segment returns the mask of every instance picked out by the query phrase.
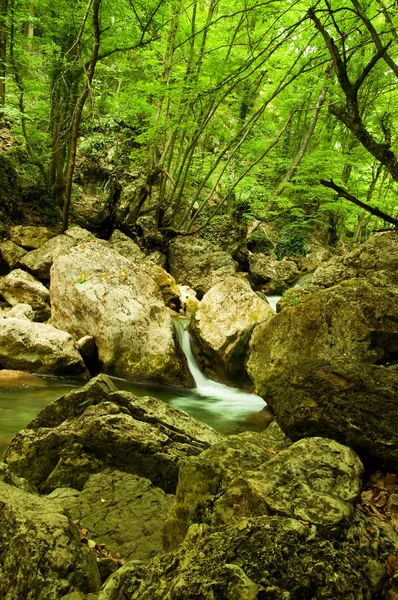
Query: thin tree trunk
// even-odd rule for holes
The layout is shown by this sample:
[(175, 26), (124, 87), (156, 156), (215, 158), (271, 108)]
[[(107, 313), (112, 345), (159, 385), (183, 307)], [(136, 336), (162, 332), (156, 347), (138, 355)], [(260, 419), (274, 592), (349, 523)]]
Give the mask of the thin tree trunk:
[(8, 4), (8, 0), (0, 0), (0, 120), (2, 121), (4, 117), (5, 104), (6, 98), (6, 74), (7, 70), (6, 66), (7, 54), (7, 26)]
[[(75, 168), (77, 149), (77, 143), (82, 114), (83, 110), (91, 85), (93, 79), (98, 58), (101, 32), (99, 22), (99, 11), (102, 0), (93, 0), (93, 12), (92, 16), (93, 20), (93, 41), (92, 52), (84, 83), (79, 97), (74, 110), (70, 135), (68, 153), (68, 159), (65, 178), (65, 186), (63, 212), (62, 232), (64, 232), (68, 227), (73, 177)], [(81, 37), (82, 30), (78, 33)]]

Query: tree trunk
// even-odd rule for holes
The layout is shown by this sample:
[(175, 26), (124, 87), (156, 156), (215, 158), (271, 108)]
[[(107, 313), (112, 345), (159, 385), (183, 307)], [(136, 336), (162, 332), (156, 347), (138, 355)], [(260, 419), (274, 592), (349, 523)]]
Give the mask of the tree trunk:
[(8, 0), (0, 0), (0, 121), (2, 121), (4, 117), (6, 94), (6, 78), (7, 42), (7, 24), (8, 4)]
[(102, 0), (93, 0), (92, 16), (93, 22), (93, 43), (91, 56), (84, 83), (81, 92), (74, 109), (72, 124), (69, 141), (68, 156), (65, 178), (65, 186), (63, 210), (63, 214), (62, 233), (68, 228), (69, 215), (73, 177), (75, 168), (77, 149), (77, 143), (82, 114), (83, 110), (91, 85), (94, 75), (98, 57), (100, 42), (99, 10)]

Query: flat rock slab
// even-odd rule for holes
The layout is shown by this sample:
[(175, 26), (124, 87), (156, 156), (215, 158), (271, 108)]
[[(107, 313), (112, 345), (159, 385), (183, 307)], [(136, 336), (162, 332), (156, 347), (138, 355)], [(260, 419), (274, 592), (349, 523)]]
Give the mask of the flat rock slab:
[[(107, 549), (119, 553), (123, 559), (148, 560), (163, 550), (162, 539), (162, 529), (169, 507), (175, 497), (156, 487), (147, 479), (116, 470), (106, 470), (101, 473), (95, 474), (89, 478), (80, 494), (59, 501), (68, 511), (74, 521), (78, 521), (84, 528), (88, 529), (87, 537), (94, 540), (98, 544), (105, 544)], [(56, 489), (52, 495), (56, 494)]]
[(73, 590), (85, 593), (98, 592), (100, 585), (100, 578), (94, 554), (80, 543), (77, 527), (72, 522), (63, 512), (57, 504), (6, 484), (0, 481), (0, 597), (4, 600), (27, 599), (32, 600), (59, 599)]
[(180, 462), (184, 458), (198, 454), (223, 437), (211, 428), (193, 419), (186, 413), (176, 410), (157, 399), (148, 397), (138, 398), (129, 393), (117, 391), (112, 381), (104, 375), (99, 375), (82, 388), (72, 392), (48, 405), (28, 426), (14, 437), (5, 453), (5, 459), (13, 473), (24, 477), (44, 493), (48, 493), (59, 487), (70, 487), (81, 490), (91, 474), (101, 472), (108, 468), (116, 469), (148, 479), (167, 493), (174, 493), (176, 489)]

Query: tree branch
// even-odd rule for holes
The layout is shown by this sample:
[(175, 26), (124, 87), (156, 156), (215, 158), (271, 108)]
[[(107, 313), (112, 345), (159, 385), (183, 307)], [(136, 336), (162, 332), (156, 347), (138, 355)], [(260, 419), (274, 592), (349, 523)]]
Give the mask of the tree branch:
[(333, 180), (327, 181), (321, 179), (320, 184), (335, 191), (338, 197), (342, 197), (346, 199), (356, 205), (368, 212), (374, 216), (378, 217), (391, 224), (396, 228), (398, 228), (398, 220), (385, 213), (381, 211), (377, 208), (374, 208), (351, 195), (348, 191), (334, 183)]

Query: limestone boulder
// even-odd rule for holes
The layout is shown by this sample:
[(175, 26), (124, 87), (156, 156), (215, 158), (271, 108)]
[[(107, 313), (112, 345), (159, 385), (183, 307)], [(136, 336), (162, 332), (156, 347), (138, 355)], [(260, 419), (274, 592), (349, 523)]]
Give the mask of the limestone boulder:
[(185, 313), (186, 313), (192, 316), (195, 314), (199, 307), (200, 303), (197, 297), (196, 292), (189, 287), (180, 285), (179, 288), (180, 289), (181, 305)]
[(290, 438), (296, 440), (306, 436), (327, 435), (355, 449), (365, 464), (370, 468), (394, 472), (398, 472), (398, 419), (396, 402), (398, 391), (398, 367), (389, 367), (367, 364), (360, 364), (337, 360), (331, 362), (319, 359), (311, 359), (285, 368), (273, 376), (266, 385), (266, 398), (274, 410), (278, 421)]
[(228, 253), (208, 241), (197, 238), (187, 237), (176, 238), (170, 242), (168, 258), (169, 258), (170, 272), (177, 282), (179, 284), (188, 286), (196, 291), (199, 299), (225, 276), (233, 276), (236, 274), (237, 264)]
[(26, 250), (12, 242), (13, 241), (8, 240), (1, 243), (0, 246), (0, 254), (9, 267), (10, 270), (17, 268), (21, 259), (27, 252)]
[[(201, 457), (186, 460), (181, 469), (175, 502), (165, 525), (165, 536), (166, 548), (175, 548), (184, 538), (191, 524), (200, 523), (215, 526), (239, 520), (245, 516), (275, 515), (292, 517), (320, 525), (335, 524), (353, 515), (353, 503), (360, 493), (363, 467), (357, 455), (350, 449), (332, 440), (317, 437), (304, 439), (286, 448), (269, 448), (265, 438), (257, 433), (257, 441), (251, 433), (251, 439), (245, 440), (241, 447), (228, 446), (225, 458), (220, 456), (219, 445), (203, 453)], [(258, 447), (253, 450), (256, 440)]]
[(249, 276), (253, 286), (266, 294), (273, 294), (288, 289), (299, 277), (300, 271), (296, 263), (289, 260), (284, 260), (278, 261), (267, 255), (259, 253), (254, 253), (249, 256)]
[(18, 225), (11, 228), (10, 237), (13, 243), (27, 250), (31, 250), (36, 249), (52, 238), (57, 234), (46, 227)]
[(101, 368), (120, 377), (126, 377), (137, 381), (148, 380), (169, 384), (174, 383), (185, 384), (185, 372), (176, 352), (170, 315), (162, 299), (158, 286), (137, 265), (106, 245), (95, 242), (89, 242), (75, 247), (56, 259), (51, 270), (51, 286), (52, 324), (72, 334), (77, 340), (86, 335), (93, 336), (96, 341)]
[(368, 240), (357, 246), (350, 252), (341, 256), (334, 256), (328, 261), (317, 268), (303, 286), (289, 289), (279, 303), (278, 310), (297, 304), (305, 296), (333, 286), (352, 278), (365, 278), (376, 285), (388, 287), (396, 287), (398, 283), (397, 271), (398, 267), (398, 237), (397, 232), (393, 231), (374, 235)]
[(6, 600), (13, 600), (17, 598), (35, 600), (63, 598), (68, 593), (74, 591), (86, 594), (99, 592), (100, 578), (94, 553), (80, 543), (77, 527), (72, 522), (60, 509), (57, 504), (6, 484), (0, 481), (0, 542), (1, 546), (0, 557), (0, 597)]
[(148, 397), (138, 398), (127, 392), (118, 392), (109, 377), (101, 375), (92, 380), (85, 386), (51, 403), (22, 431), (13, 438), (5, 454), (5, 460), (14, 473), (25, 478), (42, 492), (48, 493), (59, 487), (71, 487), (81, 490), (91, 474), (98, 473), (110, 468), (147, 478), (157, 487), (161, 488), (167, 493), (175, 493), (180, 462), (183, 458), (198, 454), (223, 437), (211, 428), (193, 419), (185, 413), (168, 406), (160, 400)]
[(114, 230), (109, 241), (112, 247), (116, 250), (123, 256), (135, 263), (138, 267), (154, 281), (159, 288), (166, 306), (178, 310), (181, 304), (180, 295), (180, 291), (173, 277), (163, 268), (147, 257), (133, 240), (118, 230)]
[(50, 279), (50, 269), (56, 256), (68, 250), (76, 244), (72, 237), (65, 235), (59, 235), (49, 240), (43, 244), (37, 249), (27, 253), (20, 261), (21, 266), (39, 279), (48, 280)]
[(271, 307), (254, 292), (245, 280), (231, 277), (227, 277), (208, 291), (200, 303), (192, 322), (192, 332), (205, 358), (204, 363), (210, 366), (210, 373), (215, 372), (219, 378), (239, 382), (244, 381), (247, 377), (244, 366), (250, 337), (255, 326), (263, 322), (268, 322), (274, 318), (275, 314)]
[(336, 286), (302, 298), (300, 304), (289, 308), (276, 315), (274, 319), (255, 328), (250, 343), (250, 353), (247, 367), (258, 393), (265, 397), (267, 384), (278, 370), (288, 368), (308, 358), (341, 359), (351, 362), (382, 364), (386, 365), (395, 360), (398, 349), (398, 290), (392, 287), (374, 286), (364, 278), (348, 280)]
[(50, 292), (43, 284), (30, 274), (20, 269), (15, 269), (7, 275), (0, 279), (0, 293), (11, 306), (14, 306), (21, 303), (30, 305), (34, 312), (35, 320), (44, 321), (48, 319), (51, 313), (50, 306)]
[(64, 234), (72, 239), (76, 244), (83, 243), (96, 240), (96, 236), (89, 231), (81, 227), (77, 226), (73, 226), (64, 232)]
[(375, 598), (380, 592), (387, 577), (385, 562), (389, 555), (395, 552), (398, 537), (391, 528), (379, 523), (371, 526), (362, 513), (356, 513), (353, 519), (329, 527), (316, 526), (306, 521), (280, 516), (247, 517), (220, 527), (209, 527), (205, 525), (192, 525), (185, 541), (177, 550), (156, 556), (149, 565), (135, 562), (128, 563), (112, 576), (101, 591), (98, 600), (121, 600), (127, 597), (133, 600), (179, 600), (183, 598), (216, 598), (234, 600), (256, 600), (260, 598), (278, 600), (318, 598), (340, 600), (357, 600), (361, 598)]
[(2, 368), (13, 370), (24, 370), (37, 373), (46, 374), (63, 375), (84, 377), (88, 375), (85, 365), (72, 337), (67, 333), (45, 324), (32, 322), (25, 319), (8, 318), (0, 320), (0, 364)]
[(107, 549), (119, 553), (123, 559), (148, 560), (163, 550), (162, 537), (162, 527), (174, 496), (153, 485), (148, 479), (120, 471), (108, 469), (100, 473), (91, 475), (80, 493), (70, 494), (59, 497), (62, 488), (54, 491), (49, 497), (58, 500), (68, 511), (74, 522), (78, 522), (82, 527), (88, 530), (86, 537), (93, 540), (98, 544), (105, 544)]
[(5, 318), (14, 318), (32, 321), (34, 321), (35, 315), (33, 308), (29, 304), (19, 303), (14, 306), (6, 313)]
[(239, 475), (249, 470), (254, 470), (273, 457), (275, 453), (289, 447), (291, 441), (282, 433), (275, 421), (264, 433), (246, 432), (236, 435), (231, 435), (213, 445), (197, 457), (191, 457), (182, 463), (175, 501), (170, 510), (164, 528), (164, 541), (165, 549), (170, 550), (175, 548), (183, 541), (190, 526), (195, 523), (202, 523), (211, 524), (215, 521), (213, 509), (216, 499), (224, 494), (231, 482)]

